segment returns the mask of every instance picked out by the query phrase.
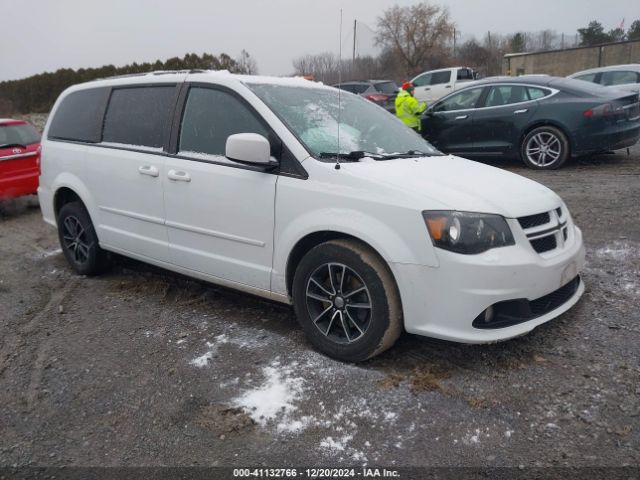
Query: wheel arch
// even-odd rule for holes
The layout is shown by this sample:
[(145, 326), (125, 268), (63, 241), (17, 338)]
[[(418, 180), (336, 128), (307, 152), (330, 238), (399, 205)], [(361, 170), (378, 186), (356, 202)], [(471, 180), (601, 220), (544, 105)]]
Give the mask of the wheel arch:
[(288, 296), (291, 298), (295, 273), (301, 261), (308, 252), (318, 245), (333, 240), (352, 240), (362, 244), (372, 251), (376, 255), (377, 255), (388, 269), (397, 287), (399, 288), (398, 283), (390, 264), (383, 256), (380, 252), (369, 243), (351, 234), (346, 233), (334, 230), (323, 230), (310, 233), (299, 239), (290, 252), (287, 259), (285, 275), (285, 281)]
[(518, 156), (521, 155), (523, 141), (530, 132), (539, 127), (550, 126), (559, 129), (566, 137), (569, 143), (569, 156), (571, 156), (575, 146), (574, 139), (569, 129), (563, 123), (550, 119), (538, 119), (527, 126), (522, 132), (519, 139), (517, 150)]

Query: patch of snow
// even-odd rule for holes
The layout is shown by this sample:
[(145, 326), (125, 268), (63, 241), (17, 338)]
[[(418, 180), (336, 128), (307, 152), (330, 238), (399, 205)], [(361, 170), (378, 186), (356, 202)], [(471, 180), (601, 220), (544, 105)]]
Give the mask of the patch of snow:
[(344, 451), (348, 443), (353, 437), (350, 435), (346, 435), (339, 439), (334, 440), (333, 437), (329, 436), (323, 439), (320, 443), (320, 447), (326, 450), (329, 450), (335, 452), (340, 451)]
[(212, 360), (213, 356), (213, 350), (209, 350), (204, 354), (200, 356), (195, 358), (189, 362), (192, 365), (199, 368), (202, 368), (208, 365), (210, 360)]
[(59, 248), (52, 251), (46, 251), (42, 254), (43, 258), (45, 258), (57, 255), (62, 253), (62, 249), (60, 248)]
[[(278, 417), (282, 418), (281, 424), (285, 425), (289, 422), (290, 414), (298, 408), (293, 403), (300, 398), (303, 391), (303, 379), (289, 376), (292, 370), (280, 366), (274, 361), (270, 366), (263, 368), (264, 382), (257, 388), (246, 392), (233, 401), (234, 406), (242, 408), (260, 425), (264, 426), (270, 421)], [(302, 424), (296, 424), (294, 428), (302, 428)]]

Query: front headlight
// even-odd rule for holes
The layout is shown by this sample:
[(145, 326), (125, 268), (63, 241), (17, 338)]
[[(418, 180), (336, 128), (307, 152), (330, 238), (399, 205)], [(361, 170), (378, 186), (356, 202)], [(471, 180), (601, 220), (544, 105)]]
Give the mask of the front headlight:
[(464, 254), (478, 254), (493, 248), (514, 245), (515, 241), (506, 220), (500, 215), (450, 211), (424, 211), (423, 216), (433, 243), (437, 247), (454, 252)]

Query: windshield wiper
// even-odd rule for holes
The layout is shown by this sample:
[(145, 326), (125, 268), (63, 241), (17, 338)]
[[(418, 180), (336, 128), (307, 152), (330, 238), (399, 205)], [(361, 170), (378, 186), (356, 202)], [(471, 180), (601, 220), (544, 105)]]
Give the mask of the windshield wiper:
[(6, 148), (19, 147), (24, 149), (28, 148), (26, 147), (28, 146), (17, 143), (9, 143), (5, 144), (1, 144), (0, 147), (1, 148)]
[(421, 151), (415, 150), (410, 150), (403, 153), (398, 153), (388, 154), (384, 155), (384, 159), (410, 158), (422, 157), (435, 156), (442, 156), (443, 154), (439, 152), (435, 152), (427, 153)]
[(354, 160), (358, 160), (367, 157), (378, 159), (383, 159), (386, 157), (384, 155), (371, 152), (361, 151), (352, 151), (347, 153), (327, 152), (321, 152), (319, 155), (320, 158), (335, 158), (340, 157), (340, 159)]
[[(367, 157), (377, 160), (386, 160), (402, 158), (411, 158), (433, 156), (442, 156), (443, 154), (439, 152), (426, 153), (418, 150), (409, 150), (409, 151), (402, 153), (383, 154), (364, 151), (353, 151), (346, 153), (341, 153), (339, 154), (340, 159), (351, 160), (358, 160)], [(323, 152), (319, 154), (320, 158), (335, 158), (339, 155), (336, 152)]]

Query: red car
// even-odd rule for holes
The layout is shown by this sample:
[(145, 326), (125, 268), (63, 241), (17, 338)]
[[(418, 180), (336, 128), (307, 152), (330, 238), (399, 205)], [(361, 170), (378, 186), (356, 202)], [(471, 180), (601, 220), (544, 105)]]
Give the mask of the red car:
[(24, 121), (9, 119), (0, 119), (0, 199), (12, 198), (37, 193), (40, 164), (40, 134), (32, 125)]

